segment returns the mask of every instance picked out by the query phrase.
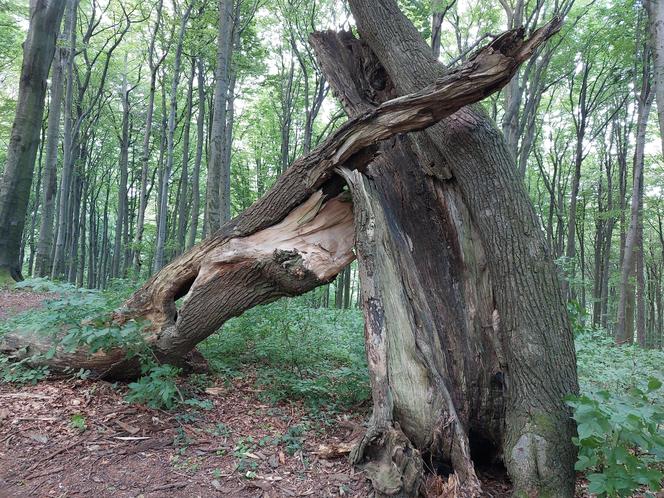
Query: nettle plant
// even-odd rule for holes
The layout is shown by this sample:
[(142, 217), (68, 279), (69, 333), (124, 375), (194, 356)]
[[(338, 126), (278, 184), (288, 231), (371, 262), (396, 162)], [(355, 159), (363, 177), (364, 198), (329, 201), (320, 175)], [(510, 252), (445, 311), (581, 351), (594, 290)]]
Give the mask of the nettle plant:
[(664, 406), (659, 402), (663, 383), (652, 376), (644, 388), (631, 387), (621, 394), (611, 393), (605, 390), (568, 397), (567, 402), (573, 409), (579, 435), (573, 441), (580, 449), (576, 469), (587, 473), (589, 492), (604, 497), (627, 497), (640, 487), (655, 491), (659, 490), (664, 476)]

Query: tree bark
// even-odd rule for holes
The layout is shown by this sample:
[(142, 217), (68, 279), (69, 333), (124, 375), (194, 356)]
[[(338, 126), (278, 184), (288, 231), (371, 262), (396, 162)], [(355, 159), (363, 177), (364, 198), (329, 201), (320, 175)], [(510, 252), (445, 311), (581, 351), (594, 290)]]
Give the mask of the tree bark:
[(191, 215), (187, 244), (187, 249), (190, 249), (195, 243), (198, 230), (200, 203), (200, 168), (202, 160), (205, 137), (204, 133), (205, 125), (205, 83), (204, 66), (202, 58), (198, 57), (196, 60), (197, 70), (198, 111), (197, 118), (197, 133), (196, 152), (192, 177), (192, 192)]
[[(479, 109), (465, 108), (417, 137), (422, 139), (419, 149), (424, 150), (427, 142), (432, 143), (441, 167), (436, 173), (443, 178), (451, 176), (477, 225), (478, 239), (485, 249), (497, 315), (499, 319), (497, 338), (504, 345), (506, 366), (502, 373), (506, 391), (505, 432), (501, 446), (505, 463), (517, 493), (562, 496), (573, 496), (575, 451), (571, 441), (575, 429), (563, 397), (578, 390), (573, 340), (555, 269), (531, 203), (518, 177), (513, 160), (494, 124)], [(371, 47), (393, 81), (399, 95), (420, 89), (434, 78), (446, 73), (446, 69), (435, 61), (419, 34), (391, 0), (349, 0), (362, 37)]]
[(167, 140), (166, 163), (161, 178), (159, 213), (157, 223), (157, 230), (156, 245), (153, 263), (153, 271), (157, 272), (163, 267), (167, 228), (168, 192), (174, 157), (174, 140), (177, 99), (177, 91), (179, 83), (181, 59), (185, 30), (193, 4), (189, 4), (186, 10), (182, 15), (174, 63), (173, 74), (171, 88), (169, 112), (167, 132)]
[(190, 72), (187, 87), (187, 92), (186, 109), (184, 119), (185, 120), (183, 134), (183, 152), (180, 183), (180, 200), (178, 204), (177, 221), (177, 254), (181, 254), (184, 250), (188, 217), (187, 213), (189, 193), (189, 178), (190, 134), (192, 111), (193, 84), (195, 73), (195, 64), (192, 59)]
[(230, 76), (229, 67), (232, 54), (233, 30), (234, 21), (233, 10), (233, 0), (219, 0), (219, 26), (217, 44), (217, 65), (215, 71), (215, 85), (213, 105), (213, 115), (211, 128), (210, 155), (208, 166), (207, 199), (207, 217), (208, 226), (207, 233), (213, 233), (230, 219), (230, 171), (228, 167), (224, 168), (224, 147), (227, 123), (226, 116), (226, 108)]
[(163, 0), (159, 0), (156, 7), (157, 10), (155, 26), (151, 36), (148, 54), (148, 61), (150, 68), (150, 85), (147, 109), (141, 156), (141, 177), (138, 213), (134, 238), (134, 259), (133, 263), (134, 271), (140, 275), (142, 265), (141, 256), (141, 248), (144, 229), (145, 213), (147, 206), (148, 196), (147, 192), (148, 188), (150, 145), (154, 111), (154, 102), (156, 90), (156, 84), (157, 72), (166, 55), (166, 50), (161, 59), (156, 63), (154, 62), (155, 46), (160, 25), (162, 12)]
[[(130, 105), (129, 98), (131, 90), (128, 84), (126, 70), (122, 77), (121, 93), (122, 115), (122, 119), (119, 140), (120, 149), (119, 166), (118, 202), (114, 238), (114, 243), (111, 270), (111, 278), (117, 278), (122, 276), (121, 269), (123, 266), (123, 253), (122, 242), (123, 228), (126, 227), (125, 220), (127, 218), (128, 198), (127, 186), (128, 180), (129, 138)], [(124, 63), (124, 67), (127, 68), (127, 56), (125, 53)]]
[[(57, 50), (51, 72), (51, 93), (49, 107), (48, 126), (46, 140), (46, 155), (43, 176), (43, 203), (35, 263), (35, 275), (39, 277), (49, 276), (51, 272), (52, 258), (54, 208), (57, 190), (57, 169), (58, 147), (60, 140), (60, 121), (64, 89), (63, 84), (67, 50), (61, 47)], [(63, 42), (70, 40), (66, 25), (62, 35)], [(69, 8), (73, 8), (73, 3), (69, 2)]]
[(78, 0), (72, 0), (72, 4), (65, 20), (70, 37), (67, 41), (67, 59), (65, 77), (64, 127), (63, 148), (63, 165), (59, 191), (57, 224), (56, 222), (55, 244), (51, 274), (51, 278), (59, 277), (62, 272), (62, 266), (64, 259), (65, 234), (67, 227), (67, 212), (73, 164), (73, 123), (72, 116), (73, 94), (73, 69), (76, 52), (76, 27)]
[(660, 0), (646, 0), (644, 3), (648, 14), (652, 51), (653, 55), (654, 77), (654, 89), (656, 96), (658, 121), (660, 132), (662, 151), (664, 154), (664, 1)]
[(0, 231), (3, 235), (0, 239), (0, 281), (22, 279), (19, 257), (21, 241), (29, 200), (35, 161), (39, 142), (46, 91), (46, 82), (55, 51), (55, 44), (65, 5), (63, 1), (30, 0), (30, 24), (23, 48), (23, 56), (16, 113), (8, 146), (6, 163), (0, 187)]
[(642, 208), (642, 201), (641, 203), (646, 132), (649, 115), (653, 100), (655, 95), (651, 88), (648, 49), (644, 47), (643, 68), (641, 86), (637, 101), (637, 116), (633, 174), (633, 184), (629, 228), (625, 240), (620, 277), (616, 332), (615, 337), (618, 344), (629, 343), (633, 341), (634, 284), (629, 282), (631, 276), (636, 270), (636, 263), (635, 252), (642, 250), (638, 247), (639, 221)]

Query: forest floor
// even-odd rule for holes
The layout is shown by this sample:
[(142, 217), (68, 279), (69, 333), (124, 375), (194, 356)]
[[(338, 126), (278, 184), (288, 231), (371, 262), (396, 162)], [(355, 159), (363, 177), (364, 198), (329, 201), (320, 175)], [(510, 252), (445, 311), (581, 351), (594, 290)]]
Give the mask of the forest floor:
[[(370, 485), (364, 474), (353, 469), (345, 456), (329, 459), (319, 457), (318, 452), (324, 447), (344, 446), (360, 435), (364, 414), (357, 413), (326, 421), (312, 421), (300, 404), (265, 404), (256, 397), (253, 380), (247, 377), (233, 383), (206, 388), (214, 409), (178, 414), (125, 403), (120, 389), (107, 382), (80, 380), (46, 381), (27, 386), (0, 385), (0, 497), (129, 497), (134, 498), (223, 496), (228, 497), (372, 497)], [(502, 498), (510, 495), (509, 483), (485, 473), (482, 478), (487, 497)], [(427, 483), (432, 491), (445, 481), (437, 478)]]
[[(126, 402), (127, 385), (79, 379), (50, 380), (31, 385), (0, 384), (0, 497), (130, 497), (134, 498), (223, 496), (228, 497), (358, 497), (373, 496), (365, 474), (352, 468), (345, 455), (330, 459), (320, 453), (326, 448), (347, 447), (361, 436), (368, 409), (366, 404), (344, 413), (312, 413), (299, 401), (266, 402), (256, 387), (256, 372), (248, 368), (241, 376), (219, 377), (204, 386), (192, 386), (196, 377), (181, 380), (183, 390), (198, 389), (201, 406), (168, 412)], [(39, 306), (53, 294), (13, 290), (0, 291), (0, 319)], [(480, 473), (486, 497), (500, 498), (509, 496), (511, 488), (504, 475)], [(445, 478), (430, 476), (427, 483), (428, 497), (448, 496), (436, 491), (444, 487)]]
[(125, 403), (120, 390), (105, 382), (75, 380), (42, 382), (33, 386), (0, 386), (0, 496), (96, 496), (130, 497), (193, 496), (265, 497), (288, 496), (366, 496), (369, 489), (364, 476), (352, 469), (346, 458), (325, 460), (315, 455), (319, 445), (348, 441), (360, 419), (331, 420), (328, 426), (310, 423), (302, 407), (295, 404), (266, 405), (256, 398), (251, 379), (244, 378), (228, 385), (207, 388), (213, 409), (176, 414)]
[[(72, 379), (41, 382), (35, 385), (0, 385), (0, 498), (36, 496), (155, 497), (226, 496), (231, 497), (366, 496), (370, 488), (363, 474), (354, 470), (346, 458), (322, 459), (316, 453), (322, 444), (329, 446), (352, 440), (358, 436), (362, 415), (356, 414), (313, 424), (301, 403), (266, 404), (259, 399), (250, 375), (204, 389), (213, 409), (175, 413), (129, 404), (124, 400), (122, 387), (105, 382)], [(0, 289), (0, 320), (38, 306), (53, 294)]]

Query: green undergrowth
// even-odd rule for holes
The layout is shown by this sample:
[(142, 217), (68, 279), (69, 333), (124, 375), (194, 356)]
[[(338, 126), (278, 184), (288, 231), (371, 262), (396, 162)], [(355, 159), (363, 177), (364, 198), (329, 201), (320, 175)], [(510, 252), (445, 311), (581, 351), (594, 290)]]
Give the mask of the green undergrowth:
[(345, 409), (369, 400), (370, 392), (364, 348), (362, 313), (358, 310), (340, 310), (324, 308), (312, 308), (306, 305), (303, 298), (282, 299), (277, 302), (252, 309), (226, 323), (221, 332), (212, 336), (200, 345), (199, 349), (208, 360), (213, 370), (224, 376), (239, 376), (249, 369), (255, 373), (257, 386), (262, 397), (272, 402), (293, 399), (303, 400), (311, 410), (328, 409)]
[[(131, 292), (132, 286), (120, 281), (105, 292), (77, 290), (71, 286), (36, 279), (20, 284), (19, 288), (30, 287), (40, 292), (54, 292), (57, 298), (46, 302), (41, 308), (24, 313), (0, 324), (0, 333), (24, 329), (46, 334), (61, 333), (63, 347), (70, 349), (85, 343), (91, 350), (106, 349), (121, 344), (141, 355), (144, 377), (128, 385), (127, 400), (157, 408), (178, 409), (187, 417), (194, 410), (212, 408), (208, 400), (196, 398), (209, 385), (221, 381), (252, 381), (259, 396), (270, 403), (301, 399), (314, 415), (347, 410), (371, 399), (364, 345), (362, 313), (358, 310), (342, 310), (310, 307), (305, 297), (286, 299), (252, 309), (226, 323), (222, 330), (199, 345), (212, 370), (210, 375), (192, 376), (182, 383), (179, 369), (169, 365), (158, 365), (141, 347), (140, 322), (118, 327), (110, 324), (110, 314)], [(579, 448), (578, 470), (585, 473), (589, 481), (589, 491), (599, 496), (629, 496), (637, 490), (657, 490), (663, 477), (664, 447), (664, 351), (646, 350), (634, 345), (616, 347), (610, 333), (586, 326), (587, 318), (573, 306), (570, 311), (574, 330), (581, 395), (567, 398), (578, 427), (578, 436), (573, 441)], [(0, 356), (0, 382), (37, 382), (49, 373), (44, 369), (33, 369)], [(76, 376), (85, 377), (85, 372), (71, 372)]]
[(653, 493), (660, 489), (664, 473), (664, 351), (643, 349), (635, 345), (617, 347), (611, 335), (605, 331), (585, 326), (583, 317), (573, 315), (577, 361), (581, 395), (568, 397), (567, 402), (572, 407), (577, 425), (578, 436), (573, 440), (579, 451), (576, 469), (585, 473), (589, 483), (588, 492), (601, 497), (628, 497), (638, 490)]
[[(36, 334), (52, 339), (54, 346), (43, 354), (46, 358), (53, 357), (57, 348), (69, 353), (84, 345), (93, 353), (102, 350), (109, 350), (120, 346), (127, 349), (129, 355), (144, 353), (146, 348), (142, 338), (141, 328), (146, 324), (131, 320), (121, 326), (112, 323), (111, 314), (131, 292), (126, 282), (118, 281), (104, 291), (78, 289), (71, 284), (54, 282), (41, 278), (26, 280), (15, 285), (18, 290), (30, 289), (36, 292), (52, 294), (39, 307), (14, 316), (0, 324), (0, 337), (7, 333), (17, 333)], [(48, 376), (48, 369), (41, 367), (35, 369), (27, 367), (28, 363), (35, 360), (35, 355), (20, 361), (14, 361), (4, 356), (0, 356), (0, 381), (22, 383), (29, 382), (33, 383)], [(86, 371), (71, 371), (72, 376), (86, 377)]]

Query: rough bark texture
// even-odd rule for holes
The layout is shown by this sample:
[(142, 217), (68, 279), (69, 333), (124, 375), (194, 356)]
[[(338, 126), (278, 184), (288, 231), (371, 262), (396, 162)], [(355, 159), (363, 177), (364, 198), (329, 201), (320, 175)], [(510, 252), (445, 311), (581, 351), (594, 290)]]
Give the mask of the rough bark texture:
[[(621, 344), (631, 344), (633, 340), (634, 286), (628, 282), (635, 271), (636, 261), (635, 252), (642, 250), (638, 246), (639, 220), (642, 207), (642, 189), (646, 130), (650, 111), (655, 95), (650, 85), (649, 78), (649, 71), (645, 68), (643, 76), (638, 102), (635, 151), (633, 167), (633, 186), (630, 213), (629, 229), (625, 238), (624, 253), (622, 260), (621, 274), (619, 286), (619, 298), (617, 314), (616, 335), (616, 343)], [(645, 341), (645, 333), (641, 332), (641, 342)]]
[[(431, 467), (453, 467), (467, 494), (478, 493), (480, 488), (472, 463), (468, 434), (472, 427), (474, 438), (487, 441), (486, 455), (491, 459), (491, 448), (499, 448), (502, 431), (502, 389), (493, 377), (502, 376), (500, 345), (484, 330), (491, 327), (493, 308), (485, 256), (473, 224), (455, 186), (426, 173), (413, 149), (415, 145), (409, 138), (401, 136), (383, 144), (376, 159), (362, 172), (342, 171), (353, 193), (356, 223), (356, 245), (361, 277), (361, 299), (364, 309), (367, 352), (371, 375), (374, 405), (371, 429), (351, 457), (366, 469), (377, 491), (385, 495), (414, 495), (422, 479), (422, 453), (426, 454)], [(318, 58), (349, 115), (364, 112), (394, 95), (394, 87), (371, 51), (348, 33), (324, 33), (312, 37)]]
[(208, 169), (207, 196), (207, 233), (213, 233), (221, 227), (230, 217), (230, 174), (229, 165), (224, 170), (224, 146), (227, 122), (226, 115), (226, 107), (229, 85), (229, 66), (232, 54), (233, 27), (234, 23), (233, 10), (233, 0), (219, 0), (219, 27), (217, 41), (217, 53), (215, 73), (215, 85), (213, 105), (213, 116), (211, 125), (210, 154)]
[(664, 154), (664, 2), (661, 0), (646, 0), (644, 3), (648, 13), (650, 36), (651, 38), (650, 43), (652, 47), (654, 74), (654, 88), (656, 97), (658, 121), (660, 132), (662, 147), (662, 151)]
[[(432, 142), (438, 155), (433, 168), (449, 170), (477, 227), (480, 242), (484, 248), (499, 322), (496, 337), (502, 344), (506, 355), (502, 381), (506, 393), (505, 432), (502, 443), (503, 459), (517, 491), (528, 494), (573, 496), (575, 451), (571, 441), (575, 428), (562, 398), (578, 389), (572, 336), (555, 269), (532, 206), (501, 135), (491, 121), (478, 108), (465, 108), (415, 138), (417, 144), (423, 137), (421, 151)], [(418, 90), (434, 79), (447, 73), (446, 69), (435, 61), (419, 34), (392, 0), (349, 0), (361, 36), (375, 53), (394, 83), (398, 94), (403, 94)]]
[(29, 199), (37, 150), (39, 142), (46, 90), (46, 82), (55, 50), (55, 43), (65, 6), (65, 1), (30, 0), (30, 24), (23, 48), (23, 56), (15, 120), (13, 124), (7, 154), (6, 163), (0, 187), (0, 267), (0, 281), (12, 278), (16, 280), (22, 279), (19, 259), (21, 240)]

